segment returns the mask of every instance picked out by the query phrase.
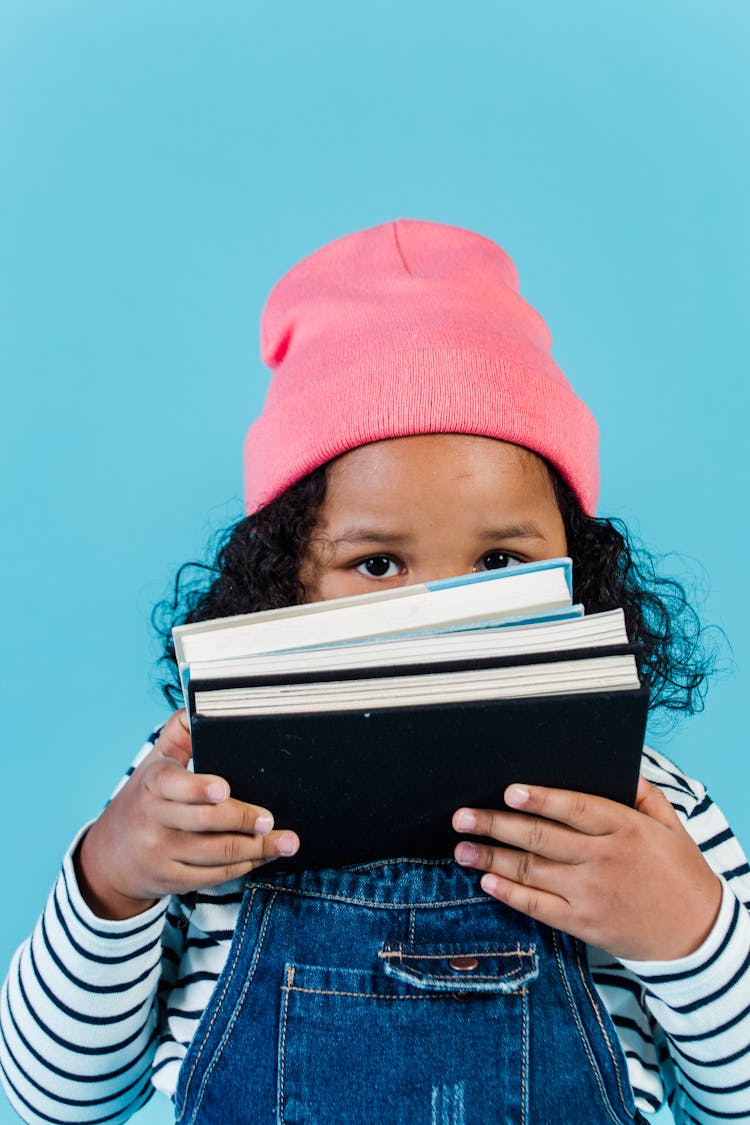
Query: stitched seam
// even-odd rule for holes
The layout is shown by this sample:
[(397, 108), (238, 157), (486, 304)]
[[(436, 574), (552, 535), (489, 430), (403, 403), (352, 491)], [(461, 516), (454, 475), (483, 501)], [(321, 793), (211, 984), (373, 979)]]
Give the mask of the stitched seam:
[(461, 899), (438, 900), (427, 902), (414, 903), (410, 902), (386, 903), (374, 900), (327, 894), (320, 892), (281, 887), (273, 883), (254, 882), (254, 887), (267, 889), (277, 894), (288, 894), (365, 906), (380, 909), (430, 909), (435, 907), (461, 905), (476, 903), (485, 903), (489, 901), (486, 895)]
[[(197, 1100), (193, 1121), (200, 1107), (206, 1088), (207, 1082), (215, 1066), (232, 1031), (259, 962), (266, 931), (269, 923), (275, 896), (272, 897), (267, 905), (255, 952), (251, 971), (246, 980), (229, 1024), (215, 1053), (206, 1071), (200, 1094)], [(250, 910), (248, 909), (246, 920), (249, 920)], [(253, 888), (253, 897), (256, 892)]]
[(623, 1106), (629, 1114), (627, 1104), (620, 1079), (620, 1069), (608, 1034), (602, 1019), (599, 1007), (591, 993), (582, 967), (580, 952), (580, 946), (576, 942), (576, 960), (580, 976), (586, 993), (594, 1011), (599, 1026), (603, 1036), (613, 1064), (618, 1089)]
[(406, 261), (401, 247), (398, 235), (397, 223), (395, 221), (392, 225), (393, 236), (397, 252), (400, 260), (406, 273), (411, 276), (412, 272)]
[(402, 949), (394, 950), (382, 950), (377, 953), (379, 958), (396, 958), (400, 960), (441, 960), (461, 956), (470, 956), (478, 958), (515, 957), (533, 957), (536, 950), (535, 946), (527, 950), (491, 951), (487, 952), (470, 950), (466, 951), (447, 952), (438, 954), (404, 953)]
[(593, 1056), (570, 991), (570, 987), (562, 963), (557, 932), (552, 930), (555, 953), (566, 997), (579, 1033), (585, 1052), (588, 1057), (595, 1080), (599, 1089), (603, 1107), (611, 1120), (621, 1125), (621, 1121), (614, 1114), (608, 1103), (609, 1102), (598, 1067)]
[(280, 1047), (281, 1055), (279, 1072), (278, 1105), (279, 1122), (283, 1125), (285, 1118), (284, 1114), (285, 1104), (285, 1052), (289, 995), (294, 981), (295, 967), (287, 965), (287, 985), (282, 988), (284, 995), (281, 1042)]
[(339, 996), (357, 998), (392, 1000), (404, 1000), (445, 999), (445, 992), (437, 991), (433, 993), (427, 992), (420, 995), (385, 994), (306, 988), (295, 985), (283, 986), (292, 991), (313, 995), (326, 996)]
[(413, 908), (410, 911), (409, 938), (410, 942), (413, 946), (415, 939), (415, 934), (416, 914)]
[(443, 867), (448, 869), (454, 866), (455, 862), (452, 858), (436, 859), (424, 859), (404, 857), (395, 860), (385, 859), (365, 864), (353, 864), (343, 869), (346, 874), (356, 874), (362, 871), (367, 871), (402, 865), (430, 867)]
[(527, 1120), (528, 1098), (527, 1069), (528, 1071), (528, 990), (525, 985), (521, 991), (523, 997), (522, 1014), (522, 1050), (523, 1048), (521, 1079), (522, 1094), (521, 1115), (521, 1125), (526, 1125)]
[(215, 1021), (218, 1015), (235, 971), (241, 950), (242, 944), (249, 920), (256, 890), (253, 888), (246, 912), (241, 935), (238, 941), (233, 963), (224, 984), (222, 992), (215, 1005), (214, 1011), (199, 1048), (184, 1087), (183, 1110), (188, 1100), (190, 1086), (196, 1069)]

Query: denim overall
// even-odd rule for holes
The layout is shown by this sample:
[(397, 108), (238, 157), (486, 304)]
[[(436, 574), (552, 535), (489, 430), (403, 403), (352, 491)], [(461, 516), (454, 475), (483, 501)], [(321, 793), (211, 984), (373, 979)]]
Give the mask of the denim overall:
[(291, 873), (262, 868), (250, 875), (229, 955), (180, 1071), (176, 1095), (176, 1122), (200, 1125), (514, 1125), (596, 1125), (645, 1122), (635, 1107), (621, 1043), (594, 987), (582, 943), (503, 906), (480, 890), (478, 874), (448, 861), (393, 860), (343, 869)]

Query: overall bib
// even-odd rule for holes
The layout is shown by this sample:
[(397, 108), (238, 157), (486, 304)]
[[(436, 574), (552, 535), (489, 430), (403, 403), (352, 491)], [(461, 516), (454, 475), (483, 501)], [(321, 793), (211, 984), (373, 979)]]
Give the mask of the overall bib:
[(393, 860), (342, 869), (291, 873), (260, 868), (249, 877), (229, 956), (181, 1068), (176, 1093), (176, 1121), (182, 1125), (514, 1125), (625, 1125), (646, 1120), (636, 1111), (620, 1040), (593, 984), (582, 943), (499, 904), (480, 889), (478, 873), (445, 861)]

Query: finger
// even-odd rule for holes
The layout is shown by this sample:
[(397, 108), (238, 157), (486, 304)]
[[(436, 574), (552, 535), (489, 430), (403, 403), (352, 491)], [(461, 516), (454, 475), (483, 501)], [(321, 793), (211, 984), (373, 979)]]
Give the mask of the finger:
[(482, 876), (481, 883), (482, 889), (492, 897), (550, 927), (571, 932), (574, 924), (572, 908), (564, 898), (553, 893), (523, 886), (492, 872)]
[(156, 747), (161, 755), (175, 760), (186, 768), (192, 755), (191, 741), (189, 723), (185, 710), (181, 709), (173, 714), (164, 726), (156, 743)]
[(680, 823), (677, 815), (674, 809), (660, 789), (648, 782), (644, 777), (640, 776), (637, 790), (635, 807), (637, 811), (663, 824), (669, 828), (673, 828)]
[(566, 898), (566, 877), (572, 869), (567, 865), (548, 860), (525, 851), (500, 848), (463, 841), (455, 849), (455, 860), (462, 866), (470, 866), (478, 870), (499, 875), (520, 885), (554, 893)]
[(216, 804), (196, 802), (166, 801), (160, 811), (160, 822), (166, 827), (190, 833), (210, 833), (229, 832), (249, 834), (267, 834), (273, 827), (274, 822), (272, 814), (265, 808), (231, 798)]
[(176, 862), (191, 867), (227, 868), (234, 865), (247, 863), (257, 860), (266, 860), (295, 854), (299, 847), (299, 837), (294, 833), (286, 830), (273, 832), (264, 836), (233, 833), (199, 834), (188, 833), (179, 842), (179, 849), (173, 857)]
[(453, 819), (453, 827), (458, 831), (485, 836), (549, 859), (565, 863), (578, 863), (585, 857), (585, 836), (569, 827), (553, 823), (540, 817), (526, 816), (495, 810), (459, 809)]
[(169, 893), (182, 893), (213, 888), (243, 878), (248, 874), (266, 863), (270, 862), (270, 858), (260, 858), (244, 862), (215, 867), (186, 865), (179, 865), (174, 868), (174, 874), (169, 885), (173, 888)]
[(151, 793), (162, 800), (187, 803), (215, 803), (226, 801), (230, 795), (228, 783), (219, 776), (207, 774), (194, 774), (173, 758), (161, 756), (150, 762), (144, 772), (144, 783)]
[(536, 814), (591, 835), (602, 835), (616, 832), (634, 811), (626, 806), (609, 799), (573, 791), (529, 785), (513, 784), (505, 790), (504, 797), (506, 804), (515, 809)]

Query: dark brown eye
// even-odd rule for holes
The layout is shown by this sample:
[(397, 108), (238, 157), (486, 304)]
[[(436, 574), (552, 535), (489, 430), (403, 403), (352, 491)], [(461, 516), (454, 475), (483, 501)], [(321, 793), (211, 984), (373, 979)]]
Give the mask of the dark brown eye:
[(520, 565), (519, 560), (507, 553), (497, 550), (486, 553), (480, 560), (481, 568), (487, 570), (501, 569), (513, 566)]
[[(378, 578), (389, 577), (393, 577), (398, 573), (398, 569), (395, 563), (389, 556), (381, 555), (368, 557), (357, 565), (357, 569), (372, 577)], [(389, 573), (390, 567), (394, 567), (393, 571)]]

